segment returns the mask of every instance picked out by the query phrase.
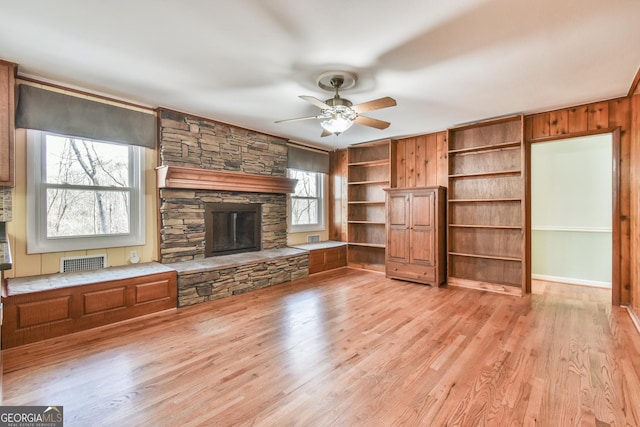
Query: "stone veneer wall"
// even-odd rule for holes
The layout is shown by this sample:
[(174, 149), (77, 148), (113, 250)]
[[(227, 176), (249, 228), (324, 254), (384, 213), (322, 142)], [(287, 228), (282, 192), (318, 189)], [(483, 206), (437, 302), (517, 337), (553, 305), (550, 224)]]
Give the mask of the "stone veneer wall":
[[(159, 113), (160, 127), (160, 159), (162, 165), (193, 167), (210, 170), (240, 172), (262, 175), (286, 177), (287, 149), (285, 140), (220, 123), (161, 109)], [(286, 247), (286, 194), (238, 193), (192, 190), (161, 189), (160, 194), (161, 262), (166, 263), (204, 258), (204, 202), (263, 203), (262, 234), (262, 249), (281, 248)]]
[(189, 269), (189, 262), (184, 263), (178, 268), (178, 306), (182, 307), (227, 297), (299, 279), (308, 276), (308, 254), (299, 252), (290, 255), (264, 259), (245, 264), (219, 268), (215, 268), (205, 271), (199, 268)]
[(286, 140), (220, 123), (192, 117), (171, 111), (160, 110), (160, 152), (162, 165), (197, 167), (210, 170), (243, 172), (253, 174), (286, 177), (287, 151)]
[(244, 193), (216, 192), (212, 191), (194, 190), (165, 189), (160, 192), (162, 200), (160, 209), (162, 218), (161, 239), (161, 249), (162, 263), (170, 263), (204, 258), (205, 244), (204, 203), (224, 202), (229, 203), (262, 203), (262, 249), (277, 249), (286, 247), (286, 195), (278, 194)]

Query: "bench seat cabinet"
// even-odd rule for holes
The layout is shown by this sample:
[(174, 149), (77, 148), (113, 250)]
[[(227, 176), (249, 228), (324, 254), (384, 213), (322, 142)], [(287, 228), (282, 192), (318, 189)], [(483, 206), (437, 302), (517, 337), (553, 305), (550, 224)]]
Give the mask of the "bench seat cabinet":
[(338, 268), (343, 267), (347, 265), (346, 250), (346, 245), (341, 245), (332, 247), (313, 249), (309, 251), (309, 274), (312, 274)]
[(85, 330), (164, 310), (176, 308), (177, 280), (176, 272), (172, 270), (153, 274), (149, 274), (65, 287), (47, 289), (11, 295), (11, 285), (9, 285), (9, 295), (3, 296), (4, 322), (2, 326), (2, 348), (5, 349)]
[(386, 189), (386, 208), (387, 212), (386, 231), (386, 248), (385, 265), (386, 277), (439, 286), (446, 281), (446, 260), (445, 229), (446, 191), (444, 187), (413, 187), (411, 188), (400, 188)]

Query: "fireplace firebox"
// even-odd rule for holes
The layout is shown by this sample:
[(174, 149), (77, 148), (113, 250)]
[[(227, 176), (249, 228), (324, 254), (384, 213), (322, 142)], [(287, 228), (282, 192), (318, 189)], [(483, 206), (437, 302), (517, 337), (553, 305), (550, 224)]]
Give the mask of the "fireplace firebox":
[(262, 213), (261, 204), (225, 203), (205, 203), (205, 257), (208, 257), (261, 250), (261, 221)]

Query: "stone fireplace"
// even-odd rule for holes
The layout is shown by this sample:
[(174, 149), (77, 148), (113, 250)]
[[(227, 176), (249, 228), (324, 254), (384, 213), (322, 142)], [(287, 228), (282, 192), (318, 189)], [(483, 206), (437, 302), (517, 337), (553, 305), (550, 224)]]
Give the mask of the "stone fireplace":
[(217, 256), (261, 250), (261, 223), (262, 213), (261, 204), (217, 203), (205, 203), (205, 257)]
[(163, 263), (169, 263), (207, 258), (207, 235), (206, 231), (207, 205), (235, 205), (241, 208), (260, 205), (260, 217), (255, 219), (260, 222), (259, 250), (286, 248), (286, 193), (292, 184), (286, 178), (266, 177), (255, 175), (209, 171), (195, 168), (165, 166), (158, 168), (158, 181), (161, 197), (161, 254)]
[(205, 258), (206, 248), (205, 208), (208, 203), (260, 204), (262, 208), (260, 249), (265, 250), (287, 247), (286, 224), (286, 195), (289, 190), (286, 177), (287, 151), (286, 140), (167, 110), (160, 110), (160, 157), (159, 178), (165, 182), (160, 183), (160, 242), (161, 262), (168, 263)]
[[(308, 253), (287, 247), (286, 195), (294, 190), (295, 182), (286, 178), (287, 152), (286, 140), (167, 110), (159, 110), (161, 164), (157, 171), (160, 200), (160, 248), (161, 262), (172, 266), (178, 273), (178, 306), (194, 304), (308, 276)], [(207, 225), (214, 222), (214, 217), (228, 228), (217, 243), (208, 234)]]

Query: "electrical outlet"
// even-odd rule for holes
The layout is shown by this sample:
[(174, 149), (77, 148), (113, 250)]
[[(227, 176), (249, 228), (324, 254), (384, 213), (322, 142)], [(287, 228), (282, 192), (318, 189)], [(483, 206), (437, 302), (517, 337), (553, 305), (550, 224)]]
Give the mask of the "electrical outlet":
[(140, 260), (138, 256), (137, 251), (134, 250), (130, 252), (130, 256), (129, 261), (133, 264), (137, 264)]

